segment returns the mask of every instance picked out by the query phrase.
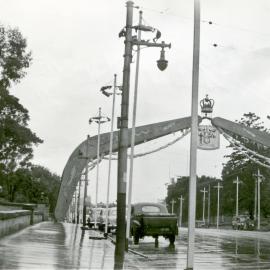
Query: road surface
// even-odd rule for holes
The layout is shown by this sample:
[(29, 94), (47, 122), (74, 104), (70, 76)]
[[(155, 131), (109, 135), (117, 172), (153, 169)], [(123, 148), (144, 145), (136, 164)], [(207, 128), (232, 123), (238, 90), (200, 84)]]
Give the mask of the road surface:
[[(90, 239), (88, 237), (100, 235), (95, 231), (82, 231), (80, 227), (74, 224), (62, 223), (43, 222), (29, 227), (15, 234), (5, 237), (0, 240), (0, 269), (113, 269), (114, 261), (114, 246), (109, 239), (98, 240)], [(270, 269), (270, 233), (264, 233), (226, 230), (204, 229), (196, 229), (195, 269)], [(185, 269), (186, 265), (187, 237), (187, 229), (181, 229), (174, 247), (169, 246), (169, 241), (160, 238), (159, 247), (155, 248), (154, 243), (154, 239), (150, 237), (141, 240), (139, 245), (131, 245), (130, 247), (137, 252), (144, 254), (148, 258), (128, 253), (125, 255), (125, 269)]]

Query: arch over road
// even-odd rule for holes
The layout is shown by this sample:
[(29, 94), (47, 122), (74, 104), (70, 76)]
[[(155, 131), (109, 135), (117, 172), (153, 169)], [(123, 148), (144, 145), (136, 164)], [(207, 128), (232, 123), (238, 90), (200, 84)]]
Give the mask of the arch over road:
[[(62, 179), (55, 211), (55, 216), (58, 221), (64, 220), (67, 211), (72, 199), (73, 194), (86, 164), (85, 159), (79, 158), (80, 151), (84, 157), (88, 157), (90, 162), (97, 159), (97, 135), (89, 139), (88, 154), (86, 151), (86, 140), (81, 143), (73, 152), (69, 158), (62, 174)], [(136, 127), (135, 144), (136, 145), (162, 137), (178, 131), (189, 129), (191, 125), (191, 116), (183, 118)], [(218, 117), (211, 119), (213, 126), (230, 132), (234, 134), (248, 139), (270, 148), (270, 134), (256, 129), (250, 128), (240, 124)], [(109, 147), (110, 133), (105, 133), (100, 135), (100, 157), (109, 154)], [(118, 131), (114, 131), (113, 152), (116, 152), (118, 148)], [(131, 129), (129, 129), (128, 137), (131, 138)], [(203, 120), (199, 117), (199, 123)], [(130, 148), (130, 142), (128, 146)]]
[[(79, 152), (81, 152), (84, 157), (88, 157), (90, 162), (97, 159), (97, 135), (89, 139), (88, 153), (86, 153), (86, 140), (82, 142), (79, 146), (77, 146), (69, 158), (67, 162), (62, 175), (60, 188), (55, 212), (55, 216), (58, 221), (64, 220), (67, 211), (72, 199), (73, 194), (86, 164), (85, 159), (79, 158)], [(191, 125), (191, 117), (186, 117), (184, 118), (178, 119), (136, 127), (135, 145), (141, 144), (145, 142), (159, 138), (181, 130), (189, 129)], [(109, 154), (109, 147), (110, 133), (105, 133), (100, 135), (100, 157)], [(114, 131), (112, 152), (116, 152), (118, 148), (118, 131)], [(129, 129), (129, 138), (131, 138), (131, 129)], [(128, 146), (130, 148), (130, 142)]]

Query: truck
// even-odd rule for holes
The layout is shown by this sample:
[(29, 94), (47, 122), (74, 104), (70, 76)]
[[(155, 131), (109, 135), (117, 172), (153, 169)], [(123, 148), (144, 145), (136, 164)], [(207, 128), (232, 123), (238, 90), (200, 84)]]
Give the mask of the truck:
[(176, 235), (178, 235), (178, 231), (177, 218), (175, 214), (169, 214), (167, 209), (165, 205), (157, 203), (136, 203), (131, 206), (131, 210), (130, 231), (132, 237), (133, 235), (133, 240), (134, 244), (139, 244), (139, 239), (143, 238), (146, 236), (152, 236), (155, 240), (155, 245), (158, 246), (158, 237), (162, 236), (167, 239), (169, 239), (170, 244), (172, 245), (174, 244)]

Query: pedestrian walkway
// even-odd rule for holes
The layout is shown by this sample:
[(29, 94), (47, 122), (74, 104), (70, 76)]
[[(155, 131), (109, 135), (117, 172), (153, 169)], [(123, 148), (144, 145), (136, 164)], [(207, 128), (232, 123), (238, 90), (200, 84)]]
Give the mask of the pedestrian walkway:
[[(43, 222), (27, 228), (15, 234), (5, 237), (0, 240), (0, 269), (113, 269), (114, 263), (114, 244), (109, 240), (99, 240), (89, 239), (89, 236), (97, 236), (98, 232), (89, 230), (83, 231), (80, 229), (80, 225), (65, 223), (61, 223)], [(132, 254), (126, 254), (125, 268), (132, 269), (138, 269), (132, 266)]]

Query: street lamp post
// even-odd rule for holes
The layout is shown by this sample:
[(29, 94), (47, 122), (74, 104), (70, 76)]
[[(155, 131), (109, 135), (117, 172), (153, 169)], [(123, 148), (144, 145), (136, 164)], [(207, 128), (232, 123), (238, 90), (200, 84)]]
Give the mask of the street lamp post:
[(182, 195), (178, 198), (180, 202), (180, 206), (179, 219), (179, 227), (183, 226), (182, 225), (182, 210), (183, 202), (184, 200)]
[[(126, 238), (126, 250), (128, 250), (128, 240), (130, 236), (130, 228), (131, 206), (132, 195), (133, 175), (133, 168), (134, 154), (135, 136), (136, 116), (137, 108), (137, 104), (138, 82), (139, 73), (140, 55), (140, 45), (137, 45), (137, 56), (136, 60), (135, 81), (134, 93), (133, 106), (132, 122), (131, 141), (130, 159), (129, 174), (129, 179), (128, 192), (127, 213), (127, 217)], [(138, 34), (138, 38), (137, 38), (140, 43), (141, 40), (141, 30), (140, 28), (142, 24), (142, 11), (140, 11), (139, 14)]]
[(172, 206), (171, 213), (174, 214), (174, 205), (176, 202), (173, 198), (170, 202)]
[[(123, 80), (122, 87), (123, 85), (121, 108), (121, 116), (118, 120), (119, 134), (118, 159), (118, 171), (117, 194), (117, 226), (114, 269), (123, 269), (124, 255), (126, 244), (126, 235), (125, 231), (126, 227), (126, 195), (127, 173), (127, 151), (129, 143), (128, 138), (128, 123), (129, 101), (130, 75), (130, 65), (132, 61), (132, 49), (133, 45), (141, 45), (149, 47), (162, 47), (160, 58), (157, 62), (158, 68), (163, 71), (167, 66), (168, 62), (165, 58), (164, 49), (166, 47), (171, 47), (171, 45), (164, 42), (159, 43), (146, 41), (140, 41), (135, 37), (132, 36), (132, 30), (153, 31), (154, 29), (150, 27), (141, 25), (137, 26), (133, 26), (133, 10), (134, 6), (132, 1), (127, 1), (126, 3), (127, 11), (125, 28), (119, 33), (119, 37), (125, 37), (124, 67), (123, 70)], [(157, 34), (156, 39), (157, 39), (161, 36)]]
[(210, 192), (211, 188), (210, 183), (208, 186), (208, 228), (210, 225), (210, 194), (211, 190)]
[(112, 155), (113, 137), (114, 119), (115, 107), (115, 103), (116, 95), (120, 95), (122, 93), (119, 91), (118, 93), (117, 90), (118, 89), (120, 90), (121, 86), (117, 86), (117, 76), (115, 73), (114, 75), (113, 92), (109, 92), (105, 89), (108, 89), (112, 87), (113, 86), (105, 86), (101, 88), (101, 92), (106, 96), (108, 97), (112, 95), (113, 97), (112, 107), (111, 122), (110, 138), (109, 153), (109, 159), (108, 174), (107, 187), (106, 206), (106, 210), (105, 229), (105, 234), (104, 232), (105, 237), (107, 236), (108, 232), (108, 211), (110, 187), (111, 171), (111, 159)]
[(207, 193), (205, 186), (203, 190), (201, 190), (199, 191), (203, 193), (203, 216), (202, 219), (204, 224), (205, 222), (205, 193)]
[(236, 216), (240, 215), (239, 214), (239, 184), (243, 182), (241, 181), (239, 181), (239, 177), (237, 176), (236, 180), (235, 180), (232, 182), (236, 184)]
[(258, 168), (257, 174), (254, 175), (257, 177), (257, 182), (256, 180), (257, 184), (257, 229), (260, 230), (260, 184), (262, 181), (263, 177), (260, 173), (260, 171)]
[(199, 66), (200, 44), (200, 0), (194, 0), (194, 27), (193, 50), (193, 62), (192, 85), (192, 95), (191, 118), (191, 127), (190, 150), (190, 169), (189, 192), (189, 199), (188, 222), (188, 240), (187, 263), (187, 269), (193, 269), (194, 259), (195, 232), (196, 201), (196, 183), (197, 159), (198, 125), (198, 97), (199, 75)]
[(88, 178), (88, 169), (89, 157), (88, 159), (89, 153), (89, 140), (90, 136), (88, 135), (87, 134), (86, 145), (86, 155), (83, 157), (80, 158), (84, 158), (86, 160), (85, 165), (85, 179), (84, 188), (83, 205), (83, 227), (87, 226), (86, 225), (86, 200), (87, 194)]
[(99, 112), (97, 117), (92, 117), (89, 119), (89, 123), (90, 125), (93, 121), (94, 122), (98, 124), (98, 132), (97, 149), (97, 159), (96, 182), (96, 211), (94, 223), (94, 227), (96, 228), (97, 218), (98, 197), (98, 193), (99, 175), (99, 170), (100, 152), (100, 125), (109, 121), (110, 121), (110, 119), (101, 115), (101, 108), (99, 108)]
[(220, 181), (219, 180), (217, 186), (214, 186), (214, 188), (217, 188), (217, 213), (216, 226), (217, 230), (219, 227), (219, 212), (220, 208), (219, 210), (220, 206), (220, 189), (224, 187), (220, 185)]
[(79, 184), (78, 193), (77, 208), (77, 224), (79, 224), (80, 209), (80, 200), (81, 186), (81, 175), (80, 177)]

